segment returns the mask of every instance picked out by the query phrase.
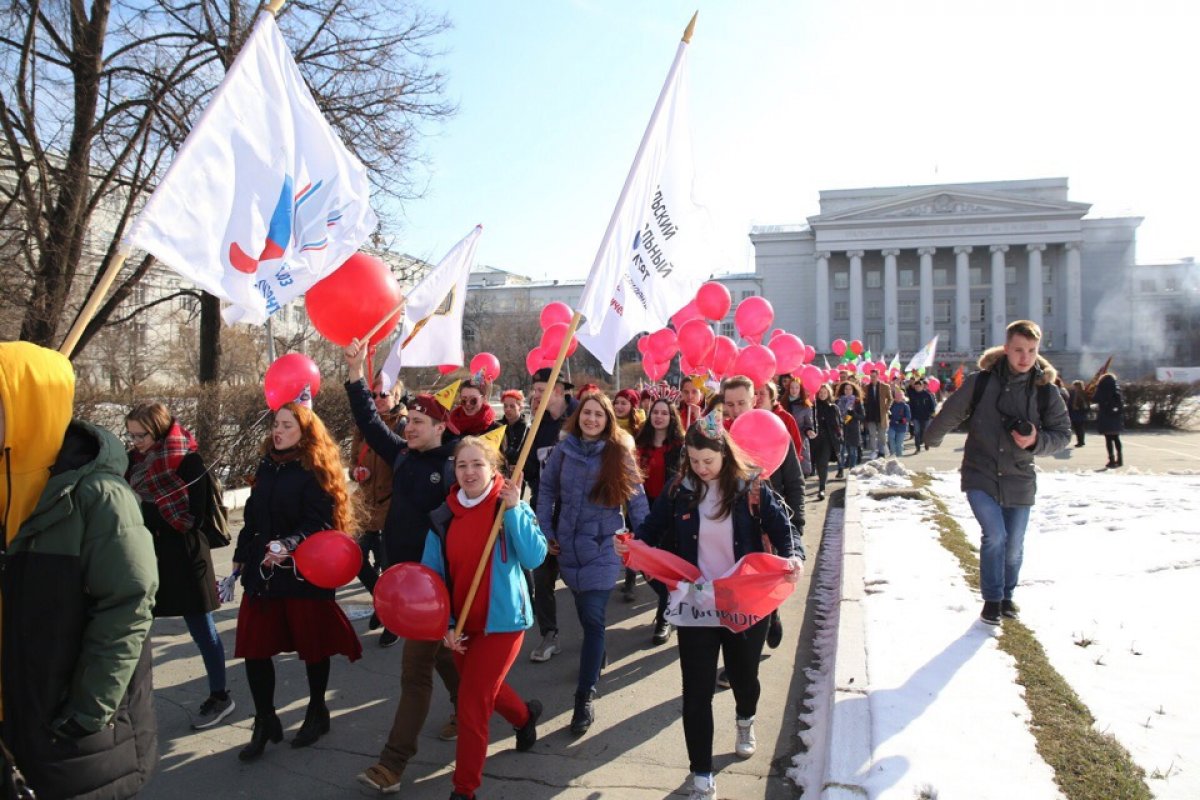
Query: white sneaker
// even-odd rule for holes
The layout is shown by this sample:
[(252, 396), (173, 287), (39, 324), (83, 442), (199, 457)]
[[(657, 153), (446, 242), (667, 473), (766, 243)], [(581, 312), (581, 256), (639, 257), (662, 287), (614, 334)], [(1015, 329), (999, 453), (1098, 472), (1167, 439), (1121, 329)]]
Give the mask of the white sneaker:
[(543, 637), (542, 641), (530, 654), (530, 660), (534, 662), (546, 662), (554, 655), (560, 652), (560, 648), (558, 644), (558, 635), (557, 631), (550, 631)]
[(748, 758), (756, 752), (756, 739), (754, 729), (754, 718), (744, 720), (740, 719), (736, 720), (736, 739), (735, 752), (738, 757), (743, 758)]
[(715, 780), (712, 776), (694, 775), (693, 776), (693, 785), (687, 800), (712, 800), (716, 797)]

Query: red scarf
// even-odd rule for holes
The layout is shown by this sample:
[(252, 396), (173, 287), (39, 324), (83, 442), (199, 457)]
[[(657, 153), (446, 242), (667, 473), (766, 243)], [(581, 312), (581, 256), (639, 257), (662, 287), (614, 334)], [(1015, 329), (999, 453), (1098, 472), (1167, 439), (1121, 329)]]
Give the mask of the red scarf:
[(126, 476), (132, 487), (144, 502), (153, 502), (166, 522), (181, 533), (190, 530), (196, 522), (190, 510), (187, 486), (177, 473), (179, 465), (185, 456), (198, 450), (197, 442), (189, 431), (174, 421), (166, 436), (144, 454), (134, 450), (129, 453), (130, 465)]
[(649, 500), (653, 501), (661, 494), (665, 486), (667, 471), (666, 456), (671, 447), (670, 443), (664, 441), (664, 445), (641, 448), (639, 452), (642, 472), (645, 476), (644, 490)]
[(475, 435), (480, 435), (487, 432), (495, 423), (495, 413), (491, 406), (485, 403), (480, 411), (470, 416), (461, 405), (456, 407), (450, 414), (449, 425), (452, 432), (462, 436)]
[[(457, 484), (451, 489), (447, 502), (453, 515), (446, 538), (447, 573), (452, 590), (452, 607), (457, 619), (460, 615), (480, 560), (496, 514), (497, 502), (504, 481), (498, 474), (485, 500), (470, 508), (463, 506), (458, 497), (459, 491)], [(492, 560), (489, 556), (480, 584), (463, 628), (466, 633), (481, 633), (485, 631), (488, 611), (492, 576)]]

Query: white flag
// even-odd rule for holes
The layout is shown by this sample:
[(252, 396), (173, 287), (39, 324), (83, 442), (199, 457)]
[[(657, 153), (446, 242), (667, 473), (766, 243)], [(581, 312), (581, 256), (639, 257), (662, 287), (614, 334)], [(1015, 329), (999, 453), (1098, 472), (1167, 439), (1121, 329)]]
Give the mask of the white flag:
[(337, 268), (371, 235), (378, 221), (369, 204), (369, 186), (365, 168), (342, 144), (320, 113), (270, 13), (263, 13), (230, 71), (130, 231), (126, 245), (147, 250), (188, 281), (231, 304), (222, 314), (227, 322), (259, 323)]
[(922, 349), (915, 354), (908, 364), (905, 370), (906, 373), (928, 368), (934, 363), (935, 359), (937, 344), (939, 336), (935, 335), (930, 341), (926, 343)]
[(640, 332), (664, 327), (672, 315), (689, 302), (717, 265), (716, 248), (709, 245), (706, 234), (710, 227), (705, 210), (693, 202), (693, 168), (691, 138), (688, 126), (687, 55), (690, 25), (670, 70), (585, 285), (577, 310), (587, 318), (577, 338), (611, 372), (618, 350)]
[(476, 226), (465, 238), (458, 242), (408, 295), (400, 334), (382, 369), (382, 380), (386, 391), (394, 384), (401, 366), (436, 366), (444, 364), (462, 365), (464, 361), (462, 341), (463, 314), (470, 273), (475, 263), (475, 253), (483, 226)]

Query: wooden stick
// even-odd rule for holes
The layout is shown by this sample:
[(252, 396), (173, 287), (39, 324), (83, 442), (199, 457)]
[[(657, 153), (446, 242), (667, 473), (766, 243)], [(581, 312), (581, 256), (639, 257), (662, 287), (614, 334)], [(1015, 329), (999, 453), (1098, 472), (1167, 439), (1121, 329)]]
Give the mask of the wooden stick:
[(404, 310), (406, 303), (406, 298), (402, 298), (399, 304), (394, 308), (388, 311), (369, 331), (359, 338), (365, 343), (370, 341), (373, 336), (387, 323), (390, 318)]
[(60, 353), (69, 359), (88, 325), (94, 317), (108, 291), (128, 257), (128, 250), (121, 249), (115, 256), (102, 276), (96, 288), (79, 314), (59, 350)]
[[(529, 427), (512, 474), (512, 481), (519, 482), (521, 476), (541, 422), (543, 418), (571, 342), (582, 319), (582, 315), (577, 310), (572, 319), (553, 366), (540, 402)], [(455, 636), (461, 636), (464, 625), (480, 584), (500, 530), (506, 509), (502, 505), (497, 513), (470, 588), (458, 617), (455, 628)]]

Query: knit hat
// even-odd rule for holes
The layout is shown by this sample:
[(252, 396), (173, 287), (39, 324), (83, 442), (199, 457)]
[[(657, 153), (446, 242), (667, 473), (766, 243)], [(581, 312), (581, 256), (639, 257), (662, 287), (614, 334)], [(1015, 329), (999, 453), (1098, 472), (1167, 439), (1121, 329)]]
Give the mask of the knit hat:
[(638, 406), (640, 400), (640, 396), (637, 390), (626, 388), (617, 392), (616, 397), (620, 398), (624, 398), (634, 407)]

